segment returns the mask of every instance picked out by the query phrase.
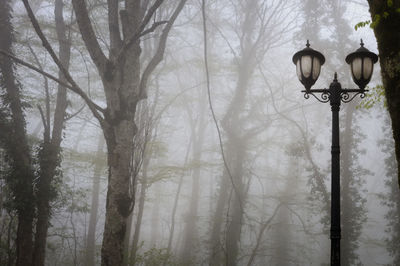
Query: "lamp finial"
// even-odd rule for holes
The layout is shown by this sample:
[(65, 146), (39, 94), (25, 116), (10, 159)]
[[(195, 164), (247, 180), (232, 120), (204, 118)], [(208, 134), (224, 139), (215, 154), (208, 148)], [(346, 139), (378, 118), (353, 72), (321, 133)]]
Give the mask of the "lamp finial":
[(364, 44), (362, 38), (360, 43), (361, 47), (364, 47)]
[(334, 80), (332, 81), (337, 82), (337, 72), (335, 72), (334, 75)]
[(308, 38), (307, 41), (306, 46), (307, 48), (311, 46), (310, 45)]

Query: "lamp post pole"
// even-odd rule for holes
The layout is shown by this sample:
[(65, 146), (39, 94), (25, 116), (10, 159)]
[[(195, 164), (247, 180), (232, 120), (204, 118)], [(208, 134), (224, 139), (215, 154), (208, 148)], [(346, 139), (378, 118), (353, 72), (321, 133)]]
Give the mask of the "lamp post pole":
[[(323, 103), (329, 102), (331, 106), (332, 116), (332, 134), (331, 157), (331, 227), (330, 231), (331, 247), (331, 265), (336, 266), (340, 266), (340, 251), (341, 229), (341, 224), (340, 219), (341, 214), (340, 205), (340, 151), (339, 114), (341, 102), (347, 103), (353, 100), (359, 93), (363, 99), (367, 90), (363, 89), (343, 89), (337, 79), (337, 73), (334, 74), (334, 79), (330, 85), (329, 89), (311, 89), (303, 90), (305, 99), (308, 99), (311, 94), (313, 96), (319, 101)], [(315, 94), (321, 93), (320, 98)], [(351, 97), (348, 93), (354, 93)]]
[(331, 246), (331, 265), (340, 265), (340, 243), (341, 235), (340, 212), (340, 154), (339, 131), (339, 115), (341, 99), (340, 93), (342, 89), (340, 84), (337, 80), (336, 73), (335, 74), (335, 78), (331, 84), (329, 90), (331, 90), (330, 98), (330, 102), (332, 114), (332, 135), (331, 158), (331, 228), (330, 232)]

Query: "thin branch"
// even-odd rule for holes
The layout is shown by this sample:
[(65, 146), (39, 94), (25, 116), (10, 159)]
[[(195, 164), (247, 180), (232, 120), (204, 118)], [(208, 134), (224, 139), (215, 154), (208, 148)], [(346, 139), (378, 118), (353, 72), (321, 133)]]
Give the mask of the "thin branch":
[[(2, 54), (5, 56), (9, 57), (15, 61), (17, 63), (37, 72), (42, 75), (62, 85), (81, 96), (83, 99), (84, 97), (79, 93), (82, 93), (88, 97), (82, 90), (62, 81), (56, 77), (38, 68), (33, 65), (26, 62), (2, 50), (0, 50), (0, 54)], [(103, 112), (104, 112), (104, 109), (96, 104), (97, 103), (92, 102), (91, 104), (97, 109)]]
[[(91, 21), (89, 17), (87, 8), (84, 0), (72, 0), (72, 4), (75, 12), (77, 21), (81, 34), (82, 38), (93, 61), (101, 74), (104, 73), (106, 65), (108, 60), (104, 54), (98, 42), (95, 34), (93, 28)], [(25, 2), (28, 0), (22, 0)]]
[(119, 49), (121, 46), (122, 42), (120, 34), (119, 24), (118, 7), (118, 0), (107, 0), (108, 10), (108, 22), (109, 26), (110, 44), (110, 48), (112, 52), (115, 49)]
[(209, 105), (211, 112), (216, 128), (218, 134), (219, 144), (224, 165), (227, 173), (230, 179), (230, 181), (240, 204), (240, 208), (244, 214), (243, 204), (241, 199), (241, 195), (234, 182), (234, 179), (229, 167), (226, 159), (225, 154), (224, 148), (222, 140), (222, 134), (217, 121), (215, 113), (213, 107), (211, 98), (210, 85), (210, 79), (208, 63), (207, 35), (206, 19), (205, 8), (205, 0), (203, 0), (202, 3), (203, 32), (204, 52), (205, 69), (206, 75), (206, 84), (207, 88), (208, 98)]
[(322, 178), (323, 175), (319, 172), (318, 167), (313, 160), (311, 153), (309, 149), (309, 143), (305, 132), (303, 128), (294, 120), (290, 118), (290, 117), (279, 111), (275, 103), (275, 99), (272, 91), (272, 87), (268, 81), (262, 69), (259, 60), (257, 66), (261, 75), (263, 78), (265, 83), (269, 89), (272, 101), (272, 105), (276, 113), (278, 114), (286, 120), (294, 124), (299, 131), (304, 141), (305, 153), (312, 166), (317, 184), (324, 199), (325, 208), (328, 212), (329, 208), (329, 204), (330, 200), (326, 187)]
[(278, 212), (282, 204), (281, 202), (280, 204), (278, 204), (273, 213), (271, 217), (261, 226), (257, 239), (256, 245), (252, 251), (250, 258), (247, 264), (247, 266), (253, 265), (252, 264), (255, 257), (259, 247), (261, 243), (262, 237), (264, 233), (264, 232), (268, 227)]
[(142, 21), (142, 22), (136, 31), (125, 43), (119, 53), (117, 57), (117, 62), (123, 57), (124, 57), (126, 52), (130, 46), (142, 36), (143, 36), (142, 31), (143, 33), (144, 29), (149, 22), (151, 18), (154, 14), (158, 8), (163, 2), (165, 0), (157, 0), (149, 9), (146, 14)]
[[(50, 133), (50, 98), (49, 89), (48, 80), (46, 76), (44, 76), (45, 95), (46, 111), (46, 121), (47, 129)], [(37, 56), (29, 42), (26, 42), (27, 45), (32, 54), (37, 65), (38, 65), (39, 69), (43, 71), (43, 68)]]
[[(51, 56), (53, 60), (56, 64), (68, 82), (72, 85), (71, 89), (83, 98), (92, 112), (95, 117), (96, 117), (100, 124), (103, 124), (104, 120), (98, 111), (104, 112), (104, 110), (94, 103), (79, 86), (78, 86), (69, 73), (62, 64), (52, 48), (50, 44), (44, 35), (34, 14), (33, 13), (31, 8), (27, 0), (22, 0), (27, 11), (28, 15), (35, 30), (38, 36), (41, 40), (43, 45)], [(76, 0), (72, 2), (80, 1), (81, 0)], [(79, 24), (79, 18), (78, 21)], [(81, 35), (84, 36), (84, 34)]]
[(48, 78), (49, 78), (66, 87), (72, 90), (74, 90), (73, 86), (72, 86), (69, 84), (62, 81), (56, 77), (38, 68), (33, 65), (22, 60), (16, 57), (11, 54), (6, 52), (7, 51), (0, 50), (0, 54), (2, 54), (5, 56), (9, 57), (19, 64), (29, 68)]
[(47, 123), (46, 124), (46, 119), (44, 115), (43, 111), (40, 105), (38, 103), (37, 107), (39, 110), (41, 117), (45, 132), (44, 136), (45, 135), (44, 139), (45, 137), (45, 141), (48, 141), (47, 134), (49, 133), (49, 129)]
[(145, 91), (148, 79), (151, 74), (160, 62), (162, 61), (166, 45), (168, 35), (171, 29), (173, 24), (184, 6), (187, 0), (181, 0), (175, 10), (164, 29), (160, 37), (158, 48), (155, 54), (151, 60), (146, 67), (141, 77), (139, 88), (139, 95), (142, 99), (146, 97), (146, 93)]
[(64, 120), (64, 122), (69, 120), (71, 119), (80, 113), (85, 107), (85, 105), (83, 105), (83, 106), (79, 108), (76, 112), (72, 114), (67, 116)]
[(168, 21), (164, 21), (166, 20), (162, 21), (154, 22), (152, 26), (149, 28), (143, 31), (139, 36), (140, 37), (141, 37), (150, 33), (154, 31), (158, 26), (168, 23)]

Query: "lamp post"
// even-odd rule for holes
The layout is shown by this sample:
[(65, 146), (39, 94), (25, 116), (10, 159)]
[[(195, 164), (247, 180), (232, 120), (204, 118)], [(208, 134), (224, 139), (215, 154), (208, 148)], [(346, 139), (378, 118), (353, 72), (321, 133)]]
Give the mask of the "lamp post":
[[(345, 61), (350, 65), (353, 81), (358, 85), (359, 89), (350, 89), (342, 88), (337, 79), (337, 73), (334, 74), (334, 78), (328, 89), (310, 89), (315, 83), (319, 76), (321, 67), (325, 61), (324, 56), (319, 52), (311, 48), (308, 39), (307, 41), (306, 48), (294, 54), (292, 60), (296, 67), (297, 76), (306, 89), (302, 91), (307, 100), (311, 95), (319, 101), (325, 103), (330, 102), (332, 113), (332, 121), (331, 172), (331, 227), (330, 231), (331, 247), (331, 265), (340, 266), (340, 241), (341, 237), (340, 210), (340, 155), (339, 132), (339, 113), (341, 102), (346, 103), (350, 102), (359, 94), (361, 98), (365, 97), (365, 88), (372, 76), (373, 70), (373, 65), (378, 61), (378, 56), (365, 48), (362, 39), (360, 43), (361, 47), (346, 57)], [(320, 97), (316, 96), (320, 93)]]

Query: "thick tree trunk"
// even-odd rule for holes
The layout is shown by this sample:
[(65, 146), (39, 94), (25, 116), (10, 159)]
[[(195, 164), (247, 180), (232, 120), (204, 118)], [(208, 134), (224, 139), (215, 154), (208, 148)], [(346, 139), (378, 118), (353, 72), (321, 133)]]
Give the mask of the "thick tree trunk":
[(130, 165), (132, 157), (133, 143), (133, 137), (136, 130), (132, 121), (134, 116), (132, 115), (130, 120), (124, 120), (119, 122), (116, 126), (112, 127), (106, 135), (106, 139), (108, 151), (108, 157), (109, 173), (107, 194), (105, 223), (102, 250), (102, 265), (107, 266), (122, 265), (123, 259), (123, 246), (126, 228), (127, 220), (132, 210), (134, 203), (134, 192), (130, 190), (129, 181), (130, 183)]
[(90, 212), (89, 223), (86, 243), (85, 266), (92, 266), (96, 265), (95, 262), (96, 230), (97, 220), (97, 216), (99, 203), (100, 185), (100, 181), (102, 170), (104, 169), (104, 165), (102, 163), (103, 151), (105, 142), (102, 134), (100, 133), (97, 147), (97, 151), (95, 156), (94, 167), (93, 179), (92, 190), (92, 196)]
[[(25, 125), (25, 121), (21, 99), (20, 89), (14, 74), (13, 64), (10, 58), (4, 56), (0, 56), (1, 85), (5, 90), (6, 98), (3, 103), (10, 109), (11, 121), (0, 119), (0, 139), (10, 159), (10, 164), (12, 168), (11, 177), (7, 178), (7, 183), (14, 197), (13, 202), (17, 212), (18, 221), (16, 245), (16, 252), (17, 256), (16, 261), (17, 266), (31, 265), (33, 247), (32, 234), (32, 230), (34, 215), (34, 206), (33, 185), (34, 175), (30, 153), (30, 149), (27, 140)], [(0, 49), (12, 54), (12, 42), (14, 41), (13, 30), (11, 23), (11, 1), (7, 0), (2, 5), (0, 9)]]
[(138, 40), (128, 49), (127, 54), (119, 66), (108, 66), (103, 77), (103, 84), (105, 84), (105, 89), (108, 108), (105, 117), (105, 123), (102, 125), (107, 145), (109, 173), (106, 206), (106, 213), (102, 249), (102, 266), (118, 266), (123, 264), (123, 258), (124, 242), (128, 217), (132, 211), (135, 201), (135, 196), (129, 185), (131, 176), (131, 164), (133, 156), (133, 139), (137, 131), (134, 120), (137, 104), (139, 100), (138, 90), (140, 79), (140, 45)]
[[(373, 19), (380, 15), (380, 19), (374, 29), (375, 36), (377, 40), (381, 70), (382, 80), (385, 91), (387, 102), (392, 124), (393, 135), (395, 143), (395, 152), (398, 165), (398, 173), (399, 189), (400, 187), (400, 13), (397, 11), (400, 7), (400, 0), (392, 0), (392, 7), (386, 6), (389, 1), (373, 0), (368, 0), (371, 16)], [(384, 17), (384, 13), (388, 13), (388, 16)]]

